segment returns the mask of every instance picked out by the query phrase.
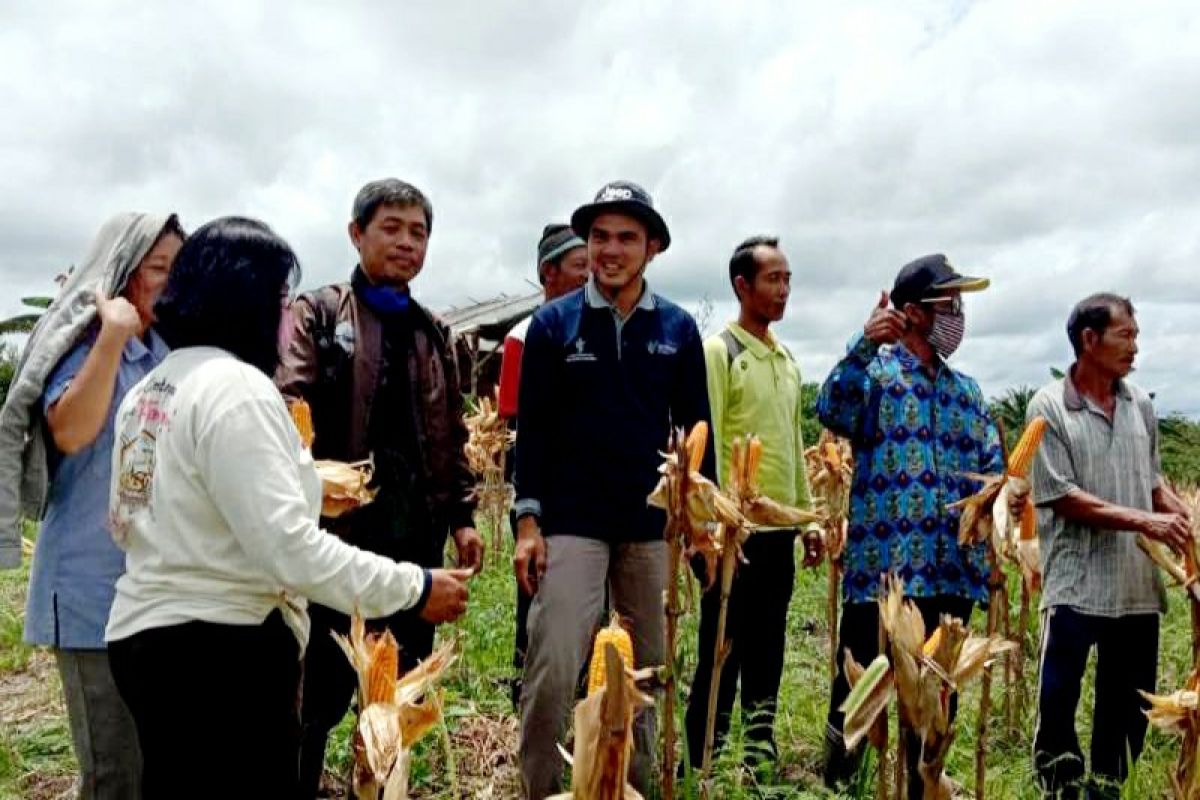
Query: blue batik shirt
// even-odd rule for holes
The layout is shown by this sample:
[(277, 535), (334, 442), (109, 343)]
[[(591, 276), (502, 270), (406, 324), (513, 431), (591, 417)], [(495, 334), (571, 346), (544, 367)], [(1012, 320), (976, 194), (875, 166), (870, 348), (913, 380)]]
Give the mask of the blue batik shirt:
[[(113, 541), (107, 526), (115, 413), (126, 393), (169, 353), (166, 344), (150, 329), (145, 338), (131, 337), (124, 347), (104, 427), (92, 443), (74, 454), (52, 453), (47, 510), (38, 535), (27, 597), (24, 638), (27, 643), (67, 649), (104, 649), (104, 633), (115, 594), (115, 583), (125, 570), (125, 555)], [(94, 335), (79, 343), (63, 358), (48, 379), (42, 398), (43, 409), (47, 409), (60, 399), (83, 366), (96, 340)]]
[(844, 565), (843, 594), (847, 604), (876, 600), (881, 575), (890, 571), (903, 578), (906, 596), (956, 596), (986, 604), (989, 569), (984, 544), (963, 548), (958, 543), (959, 513), (946, 507), (980, 488), (962, 473), (1000, 473), (1004, 465), (998, 432), (977, 382), (938, 360), (933, 374), (922, 367), (920, 360), (901, 344), (880, 347), (859, 332), (820, 390), (817, 407), (821, 422), (832, 431), (850, 439), (856, 455)]

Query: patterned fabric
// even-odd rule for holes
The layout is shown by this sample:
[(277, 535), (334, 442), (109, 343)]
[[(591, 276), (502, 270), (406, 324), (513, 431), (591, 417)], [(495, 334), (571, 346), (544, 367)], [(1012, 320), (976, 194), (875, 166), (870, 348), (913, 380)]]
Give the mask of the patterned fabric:
[(1105, 617), (1166, 612), (1166, 596), (1158, 570), (1138, 547), (1136, 532), (1103, 530), (1074, 522), (1056, 514), (1050, 504), (1076, 489), (1116, 505), (1149, 511), (1153, 509), (1153, 491), (1161, 481), (1156, 418), (1151, 400), (1143, 391), (1123, 380), (1118, 386), (1112, 420), (1093, 402), (1079, 393), (1068, 376), (1041, 389), (1030, 403), (1026, 416), (1045, 416), (1047, 431), (1031, 472), (1033, 500), (1039, 507), (1039, 531), (1044, 579), (1041, 609), (1064, 605), (1086, 614)]
[(945, 507), (979, 488), (962, 473), (999, 473), (1004, 467), (998, 432), (977, 382), (940, 362), (934, 376), (922, 369), (919, 359), (901, 345), (880, 348), (860, 333), (852, 340), (847, 354), (834, 368), (818, 395), (818, 415), (825, 426), (851, 440), (856, 457), (847, 542), (844, 558), (843, 594), (846, 603), (869, 602), (877, 598), (880, 576), (891, 570), (904, 580), (906, 596), (958, 596), (986, 605), (988, 568), (985, 545), (961, 549), (957, 542), (959, 513)]

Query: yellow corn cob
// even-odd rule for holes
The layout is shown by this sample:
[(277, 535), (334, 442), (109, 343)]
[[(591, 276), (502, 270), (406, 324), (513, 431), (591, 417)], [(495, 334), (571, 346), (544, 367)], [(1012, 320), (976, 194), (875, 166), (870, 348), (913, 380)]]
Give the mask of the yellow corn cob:
[(922, 651), (925, 656), (930, 657), (936, 652), (941, 641), (942, 635), (942, 629), (939, 625), (933, 632), (923, 646)]
[(1037, 535), (1037, 523), (1036, 510), (1032, 502), (1026, 501), (1021, 514), (1020, 520), (1019, 539), (1025, 541), (1035, 539)]
[(1032, 419), (1023, 432), (1009, 459), (1008, 474), (1015, 477), (1024, 478), (1028, 476), (1035, 455), (1044, 435), (1047, 423), (1044, 417), (1039, 416)]
[(289, 411), (292, 419), (298, 431), (303, 444), (307, 448), (311, 448), (314, 438), (314, 431), (310, 406), (304, 400), (297, 400), (289, 403)]
[(394, 699), (399, 669), (399, 645), (390, 630), (386, 630), (383, 634), (377, 637), (371, 650), (367, 682), (367, 696), (364, 700), (364, 706), (379, 702), (392, 703)]
[(621, 626), (619, 615), (613, 613), (609, 625), (599, 630), (594, 640), (591, 663), (589, 670), (588, 695), (590, 696), (605, 685), (606, 666), (605, 661), (605, 645), (611, 643), (615, 647), (626, 667), (632, 669), (634, 663), (633, 658), (632, 640), (628, 632)]
[(748, 441), (746, 450), (744, 486), (748, 488), (756, 485), (757, 475), (763, 452), (763, 448), (762, 441), (756, 436), (751, 436)]
[(696, 423), (687, 437), (686, 448), (689, 458), (689, 471), (698, 471), (702, 463), (706, 448), (709, 427), (706, 421), (701, 420)]

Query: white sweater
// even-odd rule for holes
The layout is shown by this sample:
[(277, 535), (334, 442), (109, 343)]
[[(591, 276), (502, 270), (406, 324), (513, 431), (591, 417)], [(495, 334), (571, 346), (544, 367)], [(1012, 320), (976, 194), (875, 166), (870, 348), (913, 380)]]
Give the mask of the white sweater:
[(370, 619), (415, 606), (421, 599), (429, 578), (424, 569), (357, 549), (318, 527), (322, 490), (309, 452), (303, 447), (280, 394), (266, 375), (220, 349), (197, 347), (174, 351), (127, 394), (116, 416), (109, 519), (115, 540), (126, 552), (126, 573), (119, 579), (106, 633), (107, 641), (122, 640), (142, 630), (200, 620), (228, 624), (261, 624), (274, 608), (280, 608), (303, 649), (309, 636), (305, 597), (347, 613), (357, 608)]

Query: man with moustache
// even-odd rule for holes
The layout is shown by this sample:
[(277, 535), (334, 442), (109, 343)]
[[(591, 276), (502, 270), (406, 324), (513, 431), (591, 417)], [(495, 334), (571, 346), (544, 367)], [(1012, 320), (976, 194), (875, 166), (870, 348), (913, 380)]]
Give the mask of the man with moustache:
[[(612, 605), (631, 631), (636, 667), (663, 664), (663, 598), (667, 580), (667, 548), (663, 537), (664, 515), (647, 505), (672, 425), (688, 427), (709, 417), (702, 343), (694, 319), (681, 308), (649, 290), (644, 274), (649, 263), (670, 245), (670, 232), (646, 191), (634, 182), (616, 181), (603, 186), (594, 199), (572, 215), (572, 227), (587, 243), (591, 276), (586, 286), (540, 309), (531, 321), (522, 361), (516, 466), (518, 537), (513, 563), (520, 586), (534, 596), (528, 623), (529, 644), (521, 701), (520, 757), (524, 797), (540, 800), (558, 791), (564, 762), (558, 752), (571, 712), (579, 670), (590, 647), (592, 624), (603, 606), (607, 584)], [(630, 781), (645, 794), (653, 779), (654, 711), (650, 707), (637, 718)], [(711, 475), (713, 459), (709, 447), (704, 469)]]
[[(1155, 692), (1160, 616), (1167, 608), (1158, 569), (1136, 544), (1139, 533), (1181, 551), (1192, 544), (1187, 510), (1161, 477), (1157, 421), (1150, 397), (1126, 380), (1133, 368), (1139, 331), (1130, 299), (1102, 292), (1080, 300), (1071, 313), (1066, 328), (1076, 359), (1066, 375), (1042, 388), (1028, 405), (1027, 418), (1044, 417), (1048, 424), (1031, 473), (1033, 500), (1038, 508), (1043, 570), (1041, 672), (1033, 759), (1046, 797), (1120, 797), (1120, 785), (1143, 747), (1149, 705), (1138, 692)], [(1094, 646), (1097, 651), (1089, 781), (1074, 722), (1088, 657)]]
[[(446, 536), (453, 535), (460, 566), (477, 570), (483, 565), (483, 541), (473, 526), (473, 503), (466, 499), (473, 484), (463, 449), (466, 439), (458, 363), (449, 329), (410, 295), (410, 284), (423, 269), (432, 223), (432, 207), (423, 192), (408, 183), (391, 178), (367, 183), (355, 198), (348, 234), (360, 258), (349, 283), (328, 286), (301, 296), (293, 306), (294, 326), (275, 379), (285, 397), (306, 400), (311, 406), (315, 434), (313, 456), (351, 462), (373, 457), (378, 494), (372, 503), (324, 525), (360, 548), (431, 568), (441, 567)], [(356, 685), (356, 676), (330, 632), (348, 633), (348, 616), (316, 604), (310, 606), (312, 630), (304, 665), (300, 778), (303, 797), (317, 795), (328, 733), (345, 715)], [(409, 611), (369, 622), (368, 629), (390, 628), (401, 646), (401, 671), (408, 671), (432, 651), (435, 623)], [(449, 574), (438, 572), (438, 579), (453, 580)]]

